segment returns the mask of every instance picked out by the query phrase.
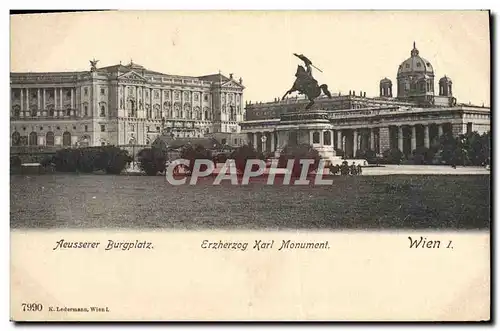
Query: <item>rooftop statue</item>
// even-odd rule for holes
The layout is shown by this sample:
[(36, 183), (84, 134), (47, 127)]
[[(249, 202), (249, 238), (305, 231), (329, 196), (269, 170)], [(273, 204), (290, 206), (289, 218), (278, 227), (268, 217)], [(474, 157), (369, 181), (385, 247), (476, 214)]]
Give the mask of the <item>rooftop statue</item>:
[(90, 60), (91, 67), (91, 71), (93, 72), (96, 71), (97, 67), (97, 62), (98, 64), (99, 60), (92, 59), (94, 60)]
[(318, 85), (318, 82), (314, 78), (312, 74), (312, 67), (316, 68), (317, 70), (321, 72), (321, 70), (314, 66), (310, 60), (302, 54), (297, 54), (295, 53), (293, 54), (304, 62), (306, 68), (298, 64), (297, 70), (295, 75), (296, 79), (291, 89), (286, 92), (282, 99), (283, 100), (289, 94), (295, 92), (306, 95), (310, 102), (307, 105), (305, 109), (308, 110), (313, 106), (315, 102), (314, 100), (321, 95), (321, 91), (330, 98), (332, 97), (330, 93), (326, 84)]

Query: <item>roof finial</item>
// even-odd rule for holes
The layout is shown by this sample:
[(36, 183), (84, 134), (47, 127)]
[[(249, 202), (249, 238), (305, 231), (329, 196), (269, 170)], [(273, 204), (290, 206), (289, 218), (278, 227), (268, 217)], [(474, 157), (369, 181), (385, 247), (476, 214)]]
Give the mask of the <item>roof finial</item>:
[(416, 44), (414, 40), (413, 45), (413, 49), (411, 51), (411, 55), (412, 57), (420, 55), (419, 54), (418, 48), (417, 50), (416, 48)]

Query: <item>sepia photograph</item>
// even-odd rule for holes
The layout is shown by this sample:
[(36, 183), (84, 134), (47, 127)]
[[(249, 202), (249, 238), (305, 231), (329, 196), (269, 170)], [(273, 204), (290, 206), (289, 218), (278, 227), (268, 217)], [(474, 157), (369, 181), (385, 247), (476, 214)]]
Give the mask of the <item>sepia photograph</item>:
[[(14, 320), (348, 320), (362, 321), (461, 320), (460, 310), (466, 320), (489, 320), (491, 185), (490, 11), (155, 11), (151, 10), (10, 14), (10, 216), (11, 240), (11, 315)], [(363, 286), (352, 284), (342, 291), (324, 277), (338, 273), (322, 267), (316, 286), (299, 295), (295, 293), (329, 259), (354, 270), (340, 274), (344, 283), (371, 270), (385, 285), (413, 292), (414, 298), (402, 298), (392, 293), (380, 312), (371, 309), (381, 297), (374, 278)], [(250, 279), (267, 279), (284, 261), (278, 254), (288, 254), (287, 266), (297, 259), (297, 275), (305, 273), (303, 279), (288, 280), (290, 308), (278, 307), (278, 298), (242, 282), (239, 266), (260, 273)], [(129, 289), (129, 299), (140, 297), (155, 305), (168, 286), (181, 306), (171, 310), (134, 311), (114, 295), (111, 289)], [(462, 289), (482, 294), (478, 302), (445, 313)], [(88, 286), (74, 292), (59, 272), (69, 267), (79, 271)], [(216, 288), (243, 307), (203, 306)], [(174, 277), (181, 288), (192, 289), (184, 295), (161, 281), (162, 268), (177, 268)], [(149, 281), (134, 272), (122, 278), (125, 259), (132, 261), (130, 267), (157, 270)], [(420, 297), (422, 315), (409, 303), (420, 293), (445, 286), (443, 297)], [(38, 279), (38, 301), (15, 295), (28, 292), (31, 277)], [(339, 308), (338, 303), (356, 294), (367, 303)], [(436, 277), (424, 283), (417, 269), (425, 264)], [(407, 276), (383, 276), (382, 271), (397, 267)], [(459, 278), (447, 282), (446, 266), (455, 267)], [(193, 278), (202, 265), (210, 270), (208, 279)], [(101, 278), (89, 269), (102, 267), (110, 272)], [(370, 236), (365, 247), (351, 250), (354, 240), (363, 243)], [(158, 260), (174, 254), (168, 265), (158, 266)], [(262, 262), (262, 251), (270, 251), (265, 266), (257, 267)], [(246, 258), (257, 265), (243, 267)], [(190, 258), (200, 266), (187, 265)], [(362, 255), (371, 250), (377, 257)], [(233, 296), (227, 291), (239, 287)]]

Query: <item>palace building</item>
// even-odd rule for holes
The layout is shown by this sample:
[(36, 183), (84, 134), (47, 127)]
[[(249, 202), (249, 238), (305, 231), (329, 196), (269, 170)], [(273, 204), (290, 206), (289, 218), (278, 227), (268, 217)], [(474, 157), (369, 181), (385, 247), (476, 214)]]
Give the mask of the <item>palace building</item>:
[[(434, 71), (432, 64), (421, 56), (414, 42), (410, 57), (398, 66), (396, 81), (397, 94), (393, 92), (393, 82), (386, 77), (379, 81), (379, 97), (367, 97), (365, 92), (349, 91), (348, 95), (336, 94), (330, 99), (322, 96), (316, 100), (313, 110), (321, 111), (328, 120), (328, 125), (323, 127), (316, 132), (310, 132), (312, 145), (324, 146), (328, 145), (345, 152), (346, 157), (355, 157), (357, 151), (370, 149), (379, 154), (390, 148), (398, 148), (408, 157), (417, 147), (424, 146), (428, 148), (437, 142), (439, 136), (448, 131), (455, 136), (473, 131), (483, 133), (490, 130), (490, 111), (488, 107), (459, 103), (453, 95), (453, 83), (450, 77), (444, 76), (439, 79), (436, 94)], [(282, 135), (284, 129), (291, 128), (289, 114), (303, 112), (308, 100), (296, 97), (283, 100), (276, 99), (272, 102), (246, 103), (246, 114), (245, 121), (241, 123), (242, 133), (247, 133), (247, 140), (260, 151), (271, 152), (279, 150), (289, 143), (287, 139), (290, 135)], [(294, 130), (300, 130), (300, 126), (295, 119)]]
[[(239, 123), (244, 117), (242, 79), (235, 80), (232, 73), (227, 77), (219, 73), (197, 77), (178, 76), (152, 71), (132, 62), (127, 65), (116, 65), (98, 68), (93, 60), (89, 71), (76, 72), (10, 73), (11, 97), (11, 146), (53, 146), (57, 147), (115, 145), (149, 145), (161, 134), (167, 134), (173, 137), (200, 137), (215, 134), (219, 137), (237, 137), (240, 130)], [(240, 144), (245, 142), (235, 141)]]

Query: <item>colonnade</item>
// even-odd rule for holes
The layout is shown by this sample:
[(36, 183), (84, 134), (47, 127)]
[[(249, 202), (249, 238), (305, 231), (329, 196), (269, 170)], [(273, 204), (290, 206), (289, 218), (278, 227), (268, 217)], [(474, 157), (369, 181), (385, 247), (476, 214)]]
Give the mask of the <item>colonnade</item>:
[[(12, 116), (20, 118), (29, 117), (53, 117), (74, 116), (76, 107), (75, 102), (75, 88), (71, 87), (53, 87), (49, 88), (24, 88), (16, 89), (20, 92), (19, 107), (14, 106), (12, 110), (13, 112)], [(64, 100), (63, 91), (66, 93), (70, 92), (70, 104), (65, 104)], [(51, 92), (53, 101), (49, 103), (48, 96)]]
[[(389, 148), (397, 148), (405, 154), (408, 155), (418, 147), (423, 147), (430, 148), (432, 144), (437, 142), (444, 132), (453, 132), (453, 127), (452, 123), (418, 123), (409, 125), (394, 125), (374, 127), (346, 128), (341, 128), (334, 130), (309, 130), (311, 146), (317, 144), (321, 146), (334, 146), (335, 149), (344, 151), (345, 155), (352, 158), (356, 157), (356, 153), (361, 150), (371, 150), (378, 154), (382, 153)], [(278, 132), (274, 130), (257, 130), (253, 132), (247, 132), (249, 142), (260, 152), (274, 152), (278, 147), (287, 143), (279, 140)]]

